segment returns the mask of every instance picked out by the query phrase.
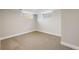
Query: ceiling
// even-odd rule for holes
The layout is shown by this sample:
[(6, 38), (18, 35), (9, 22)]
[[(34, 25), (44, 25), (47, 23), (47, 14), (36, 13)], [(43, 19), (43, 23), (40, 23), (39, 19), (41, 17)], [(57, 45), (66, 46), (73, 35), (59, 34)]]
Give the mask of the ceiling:
[(27, 13), (36, 14), (45, 13), (52, 12), (54, 10), (50, 9), (21, 9), (22, 14), (23, 13)]

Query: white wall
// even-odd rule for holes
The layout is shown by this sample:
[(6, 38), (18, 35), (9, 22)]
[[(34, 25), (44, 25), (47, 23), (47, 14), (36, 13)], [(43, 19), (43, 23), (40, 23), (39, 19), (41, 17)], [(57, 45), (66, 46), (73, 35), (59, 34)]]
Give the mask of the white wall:
[(1, 28), (2, 30), (1, 25), (1, 18), (0, 21), (0, 38), (1, 36), (1, 31), (2, 33)]
[(79, 50), (79, 10), (75, 9), (71, 9), (73, 10), (61, 10), (62, 16), (61, 15), (62, 21), (62, 34), (63, 34), (62, 38), (62, 42), (74, 48), (78, 48)]
[(36, 14), (32, 15), (34, 16), (34, 23), (35, 27), (34, 25), (35, 31), (38, 31), (38, 21), (37, 23), (38, 15)]
[[(45, 17), (44, 17), (40, 15), (34, 15), (34, 18), (32, 19), (28, 19), (28, 16), (25, 16), (28, 14), (24, 14), (24, 16), (20, 11), (16, 10), (0, 10), (0, 15), (1, 13), (0, 20), (2, 24), (1, 27), (2, 25), (2, 30), (0, 30), (2, 33), (0, 36), (0, 38), (3, 37), (4, 37), (17, 34), (20, 33), (31, 31), (40, 31), (48, 33), (59, 36), (61, 36), (61, 19), (60, 10), (54, 10), (49, 16)], [(37, 18), (38, 16), (38, 20)]]
[(45, 17), (41, 15), (38, 15), (38, 30), (44, 32), (49, 33), (54, 35), (61, 36), (61, 17), (60, 10), (54, 10), (51, 15), (50, 13), (49, 16)]
[[(1, 22), (0, 24), (3, 28), (2, 28), (2, 31), (0, 30), (2, 33), (0, 37), (6, 37), (7, 36), (18, 34), (20, 33), (31, 31), (34, 30), (35, 28), (34, 28), (34, 19), (29, 19), (27, 18), (28, 17), (23, 15), (20, 11), (17, 10), (0, 10), (0, 14), (2, 15), (0, 16), (0, 22)], [(3, 21), (3, 24), (2, 21)], [(2, 23), (2, 24), (1, 23)], [(1, 28), (0, 28), (1, 29)]]
[(1, 18), (0, 21), (0, 38), (1, 36), (1, 31), (2, 33), (1, 28), (2, 30), (1, 25)]
[(3, 31), (2, 27), (3, 28), (2, 24), (3, 22), (1, 12), (0, 14), (0, 37), (2, 37), (2, 29)]

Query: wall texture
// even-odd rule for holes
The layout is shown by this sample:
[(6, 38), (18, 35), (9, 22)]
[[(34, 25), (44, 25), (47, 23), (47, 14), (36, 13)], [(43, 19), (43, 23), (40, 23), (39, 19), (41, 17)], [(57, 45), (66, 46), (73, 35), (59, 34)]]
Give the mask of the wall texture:
[(47, 15), (42, 16), (44, 15), (38, 15), (38, 30), (41, 31), (49, 33), (54, 35), (61, 36), (61, 17), (60, 10), (54, 10), (51, 14)]
[(61, 10), (61, 13), (62, 17), (61, 15), (62, 21), (62, 42), (63, 42), (70, 46), (74, 48), (79, 49), (79, 10), (75, 9), (71, 9), (73, 10)]
[[(0, 22), (1, 22), (0, 24), (2, 26), (2, 31), (0, 27), (0, 30), (2, 33), (0, 37), (6, 37), (6, 36), (14, 35), (20, 33), (31, 31), (35, 29), (34, 27), (35, 25), (34, 25), (34, 21), (33, 21), (34, 19), (32, 17), (31, 18), (27, 16), (27, 14), (22, 14), (19, 10), (0, 10)], [(3, 23), (2, 22), (3, 22)], [(1, 24), (2, 23), (2, 24)]]

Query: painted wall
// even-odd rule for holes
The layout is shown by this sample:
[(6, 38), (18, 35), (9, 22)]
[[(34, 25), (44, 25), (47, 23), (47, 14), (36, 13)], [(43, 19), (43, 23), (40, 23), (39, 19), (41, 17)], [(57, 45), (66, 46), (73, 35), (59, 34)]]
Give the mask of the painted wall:
[(62, 38), (62, 42), (66, 43), (67, 44), (72, 46), (77, 47), (79, 48), (79, 10), (75, 9), (70, 10), (66, 9), (68, 10), (61, 10), (62, 15), (61, 13), (62, 17), (61, 15), (62, 21), (62, 35), (63, 33)]
[(3, 31), (2, 27), (3, 28), (2, 24), (3, 22), (1, 12), (0, 14), (0, 37), (2, 37), (2, 29)]
[(61, 36), (61, 17), (60, 10), (54, 10), (52, 13), (45, 15), (40, 14), (42, 15), (38, 15), (38, 30), (44, 32), (49, 33), (54, 35)]
[(38, 31), (38, 21), (37, 23), (38, 15), (36, 14), (33, 15), (34, 19), (34, 23), (35, 27), (34, 25), (35, 31)]
[[(20, 33), (31, 31), (34, 30), (35, 28), (34, 28), (35, 25), (34, 25), (34, 19), (32, 17), (27, 16), (27, 14), (23, 14), (19, 10), (0, 10), (0, 22), (1, 22), (0, 24), (3, 27), (1, 32), (2, 32), (1, 37), (6, 37), (6, 36), (14, 35)], [(2, 22), (3, 22), (3, 23)], [(1, 24), (2, 23), (2, 24)]]
[(1, 25), (1, 18), (0, 21), (0, 38), (1, 36), (2, 29), (1, 31), (2, 28)]
[(1, 49), (1, 40), (0, 42), (0, 51)]

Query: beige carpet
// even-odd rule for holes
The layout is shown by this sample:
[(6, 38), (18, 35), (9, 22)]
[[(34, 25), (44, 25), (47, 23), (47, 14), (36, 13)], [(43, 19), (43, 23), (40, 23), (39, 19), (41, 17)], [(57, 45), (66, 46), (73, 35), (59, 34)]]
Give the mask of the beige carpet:
[(27, 34), (26, 34), (15, 37), (7, 39), (1, 41), (1, 45), (3, 46), (1, 46), (3, 50), (72, 50), (72, 49), (65, 46), (62, 46), (60, 43), (61, 39), (62, 38), (58, 37), (44, 33), (38, 32), (32, 32)]

